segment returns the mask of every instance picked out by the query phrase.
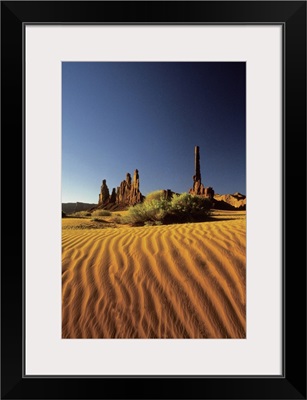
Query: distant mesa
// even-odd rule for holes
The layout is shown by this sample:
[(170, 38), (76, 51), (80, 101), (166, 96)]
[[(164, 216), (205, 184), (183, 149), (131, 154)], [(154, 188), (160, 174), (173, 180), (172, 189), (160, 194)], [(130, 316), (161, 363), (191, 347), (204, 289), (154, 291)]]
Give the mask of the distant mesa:
[(69, 203), (62, 203), (62, 212), (63, 212), (68, 215), (69, 214), (76, 213), (74, 212), (86, 211), (92, 208), (93, 207), (97, 206), (97, 204), (90, 203), (74, 202), (76, 203), (71, 202)]
[(246, 196), (237, 192), (233, 194), (226, 194), (222, 195), (218, 194), (215, 194), (214, 199), (214, 208), (222, 210), (246, 210)]

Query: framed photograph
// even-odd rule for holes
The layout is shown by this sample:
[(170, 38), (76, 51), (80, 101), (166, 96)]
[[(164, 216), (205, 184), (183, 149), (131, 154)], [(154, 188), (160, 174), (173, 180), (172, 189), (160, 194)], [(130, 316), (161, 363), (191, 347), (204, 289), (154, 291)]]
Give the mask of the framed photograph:
[(306, 1), (207, 1), (187, 2), (73, 1), (29, 2), (1, 1), (2, 194), (2, 214), (1, 395), (3, 399), (198, 399), (306, 399)]

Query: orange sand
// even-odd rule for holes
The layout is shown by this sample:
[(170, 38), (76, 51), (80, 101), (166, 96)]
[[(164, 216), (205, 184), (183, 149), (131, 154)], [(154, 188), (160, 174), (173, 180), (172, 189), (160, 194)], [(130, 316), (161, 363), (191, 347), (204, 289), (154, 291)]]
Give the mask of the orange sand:
[(245, 212), (215, 211), (216, 222), (209, 222), (159, 226), (131, 227), (125, 226), (107, 227), (103, 222), (100, 229), (93, 229), (93, 222), (79, 219), (63, 219), (62, 242), (62, 338), (244, 338), (246, 334), (246, 227)]

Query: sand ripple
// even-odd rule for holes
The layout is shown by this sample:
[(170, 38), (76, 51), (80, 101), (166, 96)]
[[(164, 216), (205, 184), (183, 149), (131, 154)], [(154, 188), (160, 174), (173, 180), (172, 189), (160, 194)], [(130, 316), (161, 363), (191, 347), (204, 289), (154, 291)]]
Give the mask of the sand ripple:
[(203, 223), (145, 227), (127, 227), (86, 230), (71, 229), (62, 231), (62, 296), (62, 338), (244, 338), (246, 334), (246, 255), (245, 218), (237, 219)]

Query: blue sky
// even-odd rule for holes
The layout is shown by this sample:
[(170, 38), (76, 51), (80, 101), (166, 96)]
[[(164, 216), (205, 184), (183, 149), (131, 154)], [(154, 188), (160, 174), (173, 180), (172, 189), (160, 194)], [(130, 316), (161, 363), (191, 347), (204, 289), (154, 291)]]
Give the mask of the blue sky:
[(217, 194), (240, 192), (246, 195), (246, 156), (245, 63), (241, 62), (62, 62), (62, 202), (80, 202), (97, 203), (102, 180), (106, 179), (110, 191), (124, 180), (128, 171), (132, 176), (135, 169), (139, 170), (141, 192), (145, 195), (153, 190), (170, 189), (179, 193), (187, 191), (192, 187), (194, 171), (194, 146), (199, 145), (202, 181), (205, 186), (212, 186)]

